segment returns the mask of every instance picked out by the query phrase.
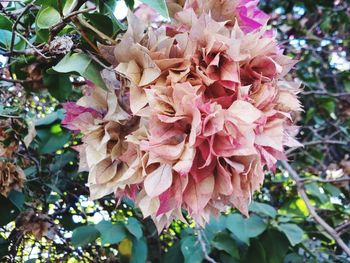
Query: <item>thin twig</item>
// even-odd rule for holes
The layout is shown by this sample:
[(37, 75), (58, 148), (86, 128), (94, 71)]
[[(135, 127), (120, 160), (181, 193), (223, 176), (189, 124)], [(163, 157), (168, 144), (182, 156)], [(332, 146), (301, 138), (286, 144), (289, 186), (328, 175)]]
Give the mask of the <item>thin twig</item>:
[(15, 33), (15, 34), (24, 40), (34, 51), (45, 59), (49, 59), (50, 58), (46, 56), (31, 43), (23, 36), (20, 34), (16, 32)]
[[(319, 140), (311, 141), (303, 143), (302, 142), (303, 146), (310, 146), (322, 144), (328, 144), (343, 145), (347, 145), (350, 143), (345, 141), (329, 140), (325, 139), (323, 140)], [(294, 147), (296, 148), (291, 148), (286, 151), (286, 154), (287, 156), (291, 153), (301, 148), (299, 147)]]
[(114, 44), (118, 43), (116, 41), (105, 34), (88, 23), (86, 20), (79, 16), (77, 16), (77, 19), (80, 25), (89, 29), (98, 35), (101, 39), (105, 40), (108, 44)]
[(343, 233), (347, 232), (348, 228), (350, 228), (350, 221), (347, 221), (337, 226), (335, 229), (338, 233), (340, 235), (345, 234)]
[(93, 7), (91, 8), (90, 8), (74, 11), (69, 14), (61, 19), (61, 21), (54, 25), (50, 28), (50, 39), (54, 39), (53, 38), (62, 28), (66, 26), (67, 22), (71, 21), (71, 19), (80, 14), (95, 10), (97, 8)]
[(317, 95), (326, 96), (339, 97), (350, 96), (350, 92), (337, 93), (333, 93), (326, 91), (307, 91), (300, 93), (303, 95)]
[(0, 80), (13, 83), (17, 83), (21, 84), (28, 83), (38, 82), (41, 80), (25, 80), (11, 79), (5, 78), (0, 76)]
[(21, 136), (14, 128), (14, 119), (11, 118), (11, 123), (12, 129), (13, 129), (15, 133), (15, 137), (22, 145), (26, 154), (28, 159), (34, 162), (34, 164), (38, 173), (42, 173), (41, 172), (40, 162), (33, 156), (32, 155), (29, 150)]
[(65, 16), (63, 14), (63, 8), (62, 1), (61, 0), (57, 0), (58, 10), (61, 17)]
[(346, 254), (350, 256), (350, 249), (342, 239), (334, 228), (333, 228), (325, 221), (318, 215), (315, 209), (311, 204), (310, 200), (307, 195), (305, 190), (304, 183), (299, 176), (295, 170), (285, 161), (281, 161), (282, 165), (288, 172), (291, 177), (295, 180), (297, 187), (298, 192), (300, 197), (302, 198), (305, 203), (310, 214), (317, 223), (322, 226), (327, 233), (332, 237), (343, 250)]
[(110, 71), (113, 71), (114, 72), (113, 68), (106, 65), (101, 61), (93, 54), (89, 51), (86, 51), (92, 59), (102, 67)]
[(204, 258), (208, 261), (212, 263), (217, 263), (214, 259), (210, 257), (208, 252), (207, 249), (206, 244), (203, 238), (203, 236), (202, 229), (200, 228), (196, 228), (197, 236), (198, 236), (198, 240), (201, 246), (201, 248), (204, 254)]
[(0, 117), (7, 118), (11, 118), (20, 119), (21, 117), (20, 116), (8, 115), (0, 114)]
[(0, 53), (0, 55), (5, 56), (22, 55), (34, 55), (36, 52), (32, 49), (31, 48), (29, 49), (30, 48), (23, 50), (14, 50), (11, 52), (6, 52), (1, 50)]
[(350, 181), (350, 177), (343, 177), (339, 178), (331, 179), (313, 178), (300, 178), (300, 181), (302, 182), (309, 183), (307, 182), (312, 182), (329, 183), (338, 183), (343, 182)]
[(331, 144), (346, 145), (349, 143), (345, 141), (329, 140), (317, 140), (315, 141), (307, 142), (303, 143), (304, 146), (308, 146), (322, 144)]
[[(17, 27), (18, 24), (23, 15), (32, 7), (35, 1), (36, 0), (33, 0), (31, 3), (24, 7), (24, 8), (15, 21), (12, 27), (12, 33), (10, 45), (10, 53), (12, 53), (14, 48), (16, 31)], [(12, 56), (9, 56), (8, 63), (9, 64), (10, 64)]]

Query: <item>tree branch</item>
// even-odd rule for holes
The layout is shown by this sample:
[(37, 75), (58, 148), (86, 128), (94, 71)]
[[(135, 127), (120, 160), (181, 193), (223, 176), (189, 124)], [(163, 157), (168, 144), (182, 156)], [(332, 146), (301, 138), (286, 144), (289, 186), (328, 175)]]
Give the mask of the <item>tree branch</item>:
[[(35, 1), (36, 0), (33, 0), (30, 4), (26, 5), (22, 11), (18, 16), (12, 27), (12, 33), (10, 45), (10, 53), (12, 53), (14, 48), (15, 41), (15, 37), (18, 23), (20, 22), (20, 20), (25, 13), (32, 7)], [(9, 64), (10, 64), (12, 56), (9, 56), (8, 63)]]
[(343, 250), (346, 254), (350, 256), (350, 249), (342, 239), (339, 235), (334, 228), (333, 228), (325, 221), (318, 215), (315, 209), (311, 204), (310, 200), (307, 195), (305, 189), (304, 185), (304, 181), (300, 178), (296, 171), (285, 161), (281, 161), (282, 165), (288, 172), (291, 177), (295, 180), (297, 187), (297, 188), (299, 195), (304, 201), (310, 214), (317, 223), (322, 226), (325, 231), (330, 235)]
[(350, 177), (342, 177), (340, 178), (330, 179), (314, 178), (300, 178), (301, 183), (302, 182), (306, 182), (310, 181), (312, 182), (329, 183), (336, 183), (350, 181)]
[(201, 247), (202, 250), (204, 254), (204, 258), (209, 262), (213, 263), (217, 263), (214, 259), (210, 257), (208, 252), (207, 250), (206, 243), (203, 238), (203, 236), (202, 229), (198, 227), (197, 229), (196, 227), (196, 230), (198, 238), (198, 242), (200, 243)]
[[(23, 36), (20, 34), (16, 32), (15, 33), (15, 34), (26, 42), (35, 52), (45, 59), (49, 59), (50, 58), (46, 56), (32, 44)], [(11, 52), (13, 52), (12, 50)], [(9, 58), (10, 60), (10, 57)]]
[[(71, 21), (71, 19), (80, 14), (95, 10), (96, 8), (94, 7), (92, 8), (90, 8), (79, 10), (74, 11), (69, 14), (61, 19), (61, 21), (55, 25), (53, 25), (50, 29), (50, 40), (52, 40), (55, 35), (63, 28), (66, 26), (67, 22)], [(79, 7), (78, 5), (77, 7)]]
[(350, 221), (347, 221), (337, 226), (335, 229), (338, 233), (340, 235), (341, 235), (346, 232), (349, 227), (350, 229)]
[(315, 95), (326, 96), (339, 97), (343, 97), (350, 96), (350, 92), (338, 93), (334, 93), (326, 91), (306, 91), (301, 93), (303, 95)]
[(28, 83), (38, 82), (41, 80), (25, 80), (11, 79), (5, 78), (0, 76), (0, 80), (13, 83), (17, 83), (21, 84)]
[[(310, 146), (322, 144), (324, 145), (328, 144), (341, 145), (348, 145), (348, 142), (344, 141), (333, 140), (325, 139), (320, 139), (322, 140), (318, 140), (306, 142), (302, 142), (303, 146)], [(295, 147), (287, 150), (286, 153), (287, 156), (291, 153), (302, 147)]]

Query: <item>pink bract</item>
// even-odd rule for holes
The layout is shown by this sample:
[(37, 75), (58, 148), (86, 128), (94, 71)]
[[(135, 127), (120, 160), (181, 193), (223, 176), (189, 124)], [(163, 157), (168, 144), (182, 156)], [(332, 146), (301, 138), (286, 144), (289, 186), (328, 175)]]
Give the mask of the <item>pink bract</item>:
[(155, 30), (145, 28), (132, 13), (128, 15), (128, 29), (114, 49), (115, 71), (121, 81), (116, 81), (107, 91), (97, 88), (93, 89), (76, 103), (63, 104), (67, 113), (63, 123), (67, 128), (83, 133), (83, 142), (77, 149), (80, 154), (80, 170), (89, 172), (89, 183), (91, 200), (113, 193), (119, 198), (124, 196), (133, 199), (145, 217), (151, 216), (160, 231), (175, 219), (185, 220), (181, 209), (186, 209), (198, 224), (204, 225), (212, 215), (217, 215), (232, 205), (248, 217), (248, 207), (253, 193), (260, 188), (266, 171), (275, 169), (277, 160), (285, 160), (284, 148), (301, 146), (293, 137), (296, 128), (293, 124), (292, 113), (302, 109), (297, 96), (299, 89), (297, 83), (285, 81), (284, 77), (296, 62), (283, 54), (274, 36), (266, 27), (268, 16), (257, 8), (258, 1), (236, 0), (219, 1), (209, 0), (202, 1), (188, 0), (184, 9), (175, 15), (175, 21)]

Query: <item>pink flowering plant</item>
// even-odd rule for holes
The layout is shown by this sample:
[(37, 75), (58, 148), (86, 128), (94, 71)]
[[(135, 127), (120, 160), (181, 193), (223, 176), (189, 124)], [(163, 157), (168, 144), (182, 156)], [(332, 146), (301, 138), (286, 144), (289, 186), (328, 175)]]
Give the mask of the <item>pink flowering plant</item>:
[(292, 69), (296, 61), (283, 54), (283, 48), (277, 41), (274, 33), (267, 24), (270, 17), (257, 8), (258, 1), (240, 0), (215, 1), (211, 0), (187, 0), (183, 8), (174, 13), (174, 18), (156, 29), (144, 26), (135, 15), (128, 12), (128, 30), (119, 37), (115, 46), (99, 46), (101, 52), (113, 66), (113, 70), (103, 70), (102, 75), (108, 89), (90, 85), (85, 95), (76, 102), (63, 103), (66, 113), (63, 124), (76, 133), (82, 133), (82, 143), (74, 148), (80, 153), (79, 170), (89, 172), (88, 182), (91, 200), (98, 199), (113, 193), (118, 198), (127, 197), (132, 199), (145, 217), (151, 217), (160, 231), (176, 219), (184, 221), (183, 208), (200, 225), (204, 225), (212, 215), (217, 215), (230, 207), (237, 208), (244, 216), (249, 216), (248, 209), (253, 193), (261, 187), (266, 171), (275, 171), (277, 160), (286, 160), (284, 148), (301, 146), (293, 137), (297, 129), (293, 124), (294, 113), (302, 109), (298, 99), (299, 83), (285, 79), (286, 74)]

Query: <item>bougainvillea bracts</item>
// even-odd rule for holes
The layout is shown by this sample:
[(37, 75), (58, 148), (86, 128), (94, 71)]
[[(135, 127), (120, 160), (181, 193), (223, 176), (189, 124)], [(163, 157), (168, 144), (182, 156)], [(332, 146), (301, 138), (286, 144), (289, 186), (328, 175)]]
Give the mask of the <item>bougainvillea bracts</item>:
[(89, 172), (88, 183), (92, 200), (114, 193), (119, 198), (126, 196), (134, 201), (145, 217), (151, 216), (160, 231), (175, 219), (184, 220), (183, 209), (200, 225), (204, 225), (212, 215), (217, 215), (229, 206), (237, 209), (248, 216), (248, 206), (254, 192), (260, 188), (266, 171), (275, 169), (277, 160), (285, 160), (284, 147), (300, 146), (293, 136), (297, 128), (293, 124), (293, 113), (302, 109), (297, 96), (299, 84), (283, 79), (296, 62), (284, 54), (273, 32), (267, 25), (269, 17), (257, 8), (258, 1), (241, 0), (211, 1), (191, 0), (186, 2), (182, 10), (176, 13), (173, 20), (156, 29), (145, 27), (132, 12), (128, 14), (128, 31), (118, 39), (118, 45), (111, 47), (101, 47), (101, 53), (114, 65), (114, 72), (103, 72), (109, 90), (91, 87), (77, 103), (65, 103), (66, 117), (63, 123), (70, 129), (83, 135), (82, 144), (75, 147), (80, 154), (80, 170)]

